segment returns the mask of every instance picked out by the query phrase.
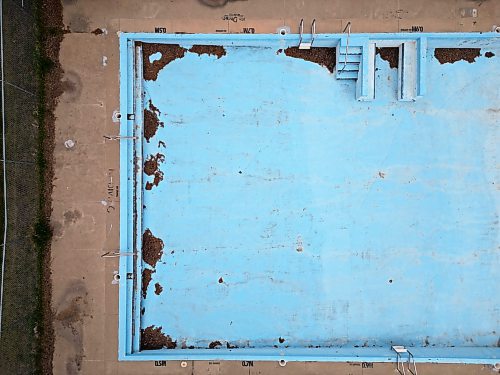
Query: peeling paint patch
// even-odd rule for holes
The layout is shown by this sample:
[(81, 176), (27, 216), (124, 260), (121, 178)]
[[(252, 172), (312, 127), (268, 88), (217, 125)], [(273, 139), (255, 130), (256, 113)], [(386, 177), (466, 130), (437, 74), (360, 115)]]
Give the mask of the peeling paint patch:
[(320, 65), (328, 69), (332, 73), (333, 73), (335, 66), (336, 53), (335, 48), (319, 47), (314, 47), (308, 50), (302, 50), (297, 47), (290, 47), (284, 50), (285, 54), (290, 57), (297, 58), (312, 62)]
[(147, 295), (147, 290), (150, 283), (152, 279), (152, 274), (155, 273), (155, 270), (150, 270), (152, 269), (145, 268), (142, 273), (142, 297), (145, 299)]
[(209, 349), (215, 349), (221, 347), (222, 345), (220, 341), (214, 341), (209, 344)]
[(226, 51), (224, 47), (223, 46), (209, 45), (193, 45), (191, 49), (189, 49), (189, 52), (195, 53), (199, 55), (205, 54), (209, 55), (213, 55), (217, 57), (217, 59), (221, 58), (221, 57), (226, 55)]
[(484, 56), (487, 58), (491, 58), (495, 56), (495, 54), (493, 52), (489, 51), (487, 52), (486, 52)]
[(396, 68), (397, 70), (399, 63), (399, 48), (397, 47), (384, 47), (380, 48), (376, 48), (376, 54), (380, 55), (381, 59), (386, 61), (389, 62), (390, 69), (391, 68)]
[[(160, 71), (167, 65), (176, 59), (183, 58), (186, 52), (186, 49), (177, 44), (144, 43), (142, 43), (143, 57), (143, 76), (146, 81), (155, 81), (157, 78)], [(161, 53), (161, 58), (150, 63), (150, 56), (158, 53)]]
[(159, 163), (164, 162), (165, 158), (163, 154), (157, 153), (156, 155), (152, 155), (145, 161), (144, 166), (144, 173), (149, 176), (154, 176), (153, 182), (146, 182), (146, 190), (151, 190), (154, 186), (158, 186), (163, 179), (164, 173), (159, 168)]
[(155, 283), (155, 293), (156, 295), (160, 295), (162, 293), (163, 289), (163, 288), (159, 283)]
[(162, 240), (154, 236), (150, 230), (151, 229), (147, 229), (143, 234), (142, 239), (142, 257), (144, 261), (151, 266), (155, 267), (157, 262), (159, 261), (163, 253), (164, 244)]
[(150, 99), (149, 104), (149, 109), (144, 109), (144, 137), (148, 143), (152, 137), (154, 137), (159, 127), (164, 127), (164, 122), (159, 120), (159, 115), (162, 113), (154, 105)]
[(471, 63), (475, 62), (475, 59), (480, 56), (480, 48), (435, 48), (434, 55), (441, 64), (450, 63), (452, 64), (458, 61), (463, 60)]
[(159, 153), (155, 154), (157, 155), (150, 155), (150, 157), (145, 161), (144, 166), (144, 173), (149, 176), (151, 176), (158, 172), (159, 163), (164, 161), (164, 155)]
[(141, 329), (140, 346), (140, 350), (145, 350), (170, 349), (175, 349), (177, 346), (177, 342), (172, 340), (169, 335), (165, 335), (162, 331), (162, 327), (150, 326), (144, 329)]

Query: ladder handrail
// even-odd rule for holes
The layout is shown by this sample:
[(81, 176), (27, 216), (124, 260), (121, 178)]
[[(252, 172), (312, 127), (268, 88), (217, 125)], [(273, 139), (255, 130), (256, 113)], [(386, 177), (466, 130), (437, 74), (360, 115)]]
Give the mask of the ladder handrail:
[(348, 50), (349, 44), (349, 39), (351, 31), (351, 22), (349, 21), (343, 31), (344, 34), (347, 28), (348, 33), (346, 43), (346, 51), (344, 61), (344, 65), (340, 71), (341, 72), (343, 72), (346, 67), (347, 63)]
[(311, 26), (311, 35), (312, 33), (311, 45), (311, 47), (313, 43), (315, 38), (316, 30), (316, 19), (313, 19)]
[(299, 46), (302, 42), (303, 29), (304, 19), (301, 19), (299, 26), (299, 32), (300, 36), (299, 41)]

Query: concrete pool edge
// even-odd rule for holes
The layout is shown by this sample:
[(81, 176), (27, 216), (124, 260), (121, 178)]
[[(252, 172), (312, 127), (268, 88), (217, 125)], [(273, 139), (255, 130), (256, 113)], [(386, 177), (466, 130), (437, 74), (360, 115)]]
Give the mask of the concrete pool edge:
[[(397, 358), (394, 351), (389, 348), (371, 348), (298, 348), (276, 349), (255, 349), (251, 348), (233, 349), (194, 349), (190, 350), (178, 349), (167, 349), (146, 351), (135, 354), (124, 355), (120, 352), (119, 360), (126, 361), (188, 360), (222, 360), (245, 361), (276, 361), (303, 362), (307, 361), (324, 362), (370, 362), (387, 363), (396, 362)], [(462, 364), (479, 364), (496, 365), (500, 359), (500, 348), (464, 347), (444, 348), (420, 347), (406, 348), (413, 354), (415, 363), (439, 363)], [(402, 356), (404, 362), (407, 356)]]
[[(119, 359), (136, 361), (141, 360), (215, 360), (257, 360), (318, 361), (344, 362), (348, 361), (365, 362), (394, 362), (396, 357), (390, 348), (299, 348), (275, 349), (196, 349), (190, 350), (176, 349), (152, 351), (140, 351), (139, 344), (140, 320), (140, 310), (133, 301), (140, 297), (141, 274), (136, 267), (133, 256), (121, 256), (120, 261), (120, 293), (119, 316)], [(188, 44), (201, 41), (205, 44), (215, 44), (242, 43), (246, 45), (276, 38), (275, 34), (246, 35), (176, 34), (121, 33), (120, 38), (120, 111), (121, 115), (120, 128), (120, 180), (121, 188), (120, 235), (120, 253), (130, 253), (141, 248), (141, 231), (136, 231), (136, 224), (141, 228), (140, 220), (134, 210), (136, 197), (133, 166), (135, 162), (133, 139), (135, 132), (139, 129), (134, 129), (134, 104), (137, 99), (133, 93), (136, 89), (134, 79), (134, 64), (129, 63), (134, 57), (134, 41), (144, 41)], [(445, 363), (496, 364), (500, 355), (500, 348), (488, 347), (424, 348), (410, 348), (417, 363)], [(495, 33), (457, 33), (435, 34), (424, 33), (419, 35), (411, 34), (355, 34), (356, 38), (362, 36), (380, 40), (401, 39), (409, 38), (413, 39), (426, 38), (436, 40), (447, 40), (477, 39), (486, 41), (491, 38), (499, 38)], [(318, 45), (325, 43), (333, 47), (342, 39), (342, 34), (317, 35)], [(298, 35), (291, 34), (281, 37), (286, 46), (298, 44)], [(139, 249), (134, 257), (140, 254)]]

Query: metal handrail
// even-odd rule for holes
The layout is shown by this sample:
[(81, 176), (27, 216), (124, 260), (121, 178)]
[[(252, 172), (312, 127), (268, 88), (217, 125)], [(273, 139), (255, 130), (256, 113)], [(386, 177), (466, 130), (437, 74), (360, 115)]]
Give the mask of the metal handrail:
[(316, 19), (313, 19), (311, 26), (311, 35), (312, 33), (311, 45), (311, 47), (313, 43), (315, 38), (316, 32)]
[(345, 33), (346, 29), (348, 33), (346, 43), (346, 51), (344, 61), (344, 65), (340, 72), (343, 72), (346, 67), (347, 63), (348, 50), (349, 44), (349, 39), (351, 31), (351, 22), (349, 21), (344, 29), (342, 33)]
[(300, 36), (299, 41), (299, 46), (302, 42), (303, 28), (304, 21), (302, 18), (299, 25), (299, 32)]

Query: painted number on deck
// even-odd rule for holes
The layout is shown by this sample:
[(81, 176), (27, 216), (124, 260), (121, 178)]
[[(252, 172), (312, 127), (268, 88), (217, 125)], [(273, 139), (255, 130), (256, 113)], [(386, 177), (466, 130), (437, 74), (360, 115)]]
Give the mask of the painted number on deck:
[(242, 361), (241, 363), (243, 367), (253, 367), (253, 361)]
[(399, 31), (404, 32), (423, 32), (424, 30), (423, 26), (413, 25), (415, 26), (411, 26), (411, 28), (402, 29)]
[(160, 360), (162, 361), (155, 361), (155, 366), (158, 367), (163, 367), (167, 366), (167, 362), (164, 360)]
[(155, 27), (155, 33), (166, 33), (167, 31), (165, 27)]

